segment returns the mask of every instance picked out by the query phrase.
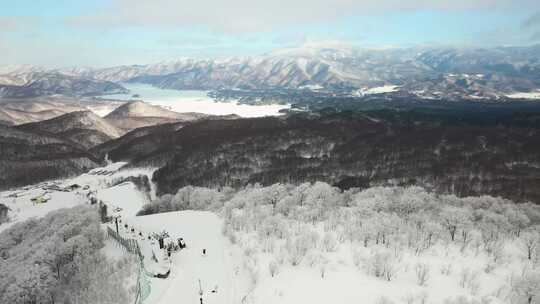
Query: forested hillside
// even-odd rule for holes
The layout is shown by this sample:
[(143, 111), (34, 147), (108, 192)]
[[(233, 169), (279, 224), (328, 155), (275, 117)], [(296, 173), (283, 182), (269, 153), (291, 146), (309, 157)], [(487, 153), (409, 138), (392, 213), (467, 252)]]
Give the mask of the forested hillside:
[(132, 261), (125, 260), (115, 264), (108, 260), (101, 251), (104, 245), (104, 234), (100, 227), (97, 209), (81, 206), (70, 209), (64, 209), (50, 213), (43, 218), (30, 220), (16, 224), (0, 234), (0, 302), (16, 304), (39, 303), (43, 304), (64, 303), (90, 304), (94, 303), (111, 304), (132, 303), (133, 296), (125, 280), (130, 276), (133, 266)]
[(247, 297), (252, 303), (323, 303), (331, 299), (338, 303), (355, 302), (385, 304), (443, 303), (448, 304), (512, 304), (535, 303), (540, 300), (540, 206), (531, 203), (519, 204), (509, 200), (487, 196), (459, 198), (454, 195), (438, 195), (417, 187), (375, 187), (364, 190), (354, 189), (344, 191), (321, 182), (297, 185), (275, 184), (265, 187), (254, 185), (236, 190), (229, 188), (220, 189), (188, 186), (146, 205), (141, 214), (152, 214), (182, 210), (209, 210), (220, 214), (224, 220), (224, 233), (235, 247), (239, 247), (250, 287)]
[(401, 120), (394, 117), (374, 116), (361, 113), (332, 113), (319, 116), (294, 115), (284, 118), (264, 118), (194, 122), (181, 128), (161, 127), (146, 129), (145, 134), (131, 141), (100, 147), (114, 160), (129, 160), (132, 166), (161, 166), (153, 176), (160, 193), (172, 193), (182, 186), (242, 186), (252, 183), (270, 184), (278, 182), (293, 183), (324, 181), (344, 189), (380, 185), (418, 185), (443, 193), (453, 193), (461, 196), (486, 194), (499, 195), (519, 201), (540, 201), (540, 132), (534, 128), (507, 126), (499, 127), (453, 123), (449, 124), (424, 120)]
[(14, 128), (0, 126), (0, 173), (0, 189), (4, 189), (15, 186), (26, 185), (49, 179), (64, 177), (81, 173), (98, 166), (102, 161), (84, 150), (60, 138), (50, 135), (39, 134), (18, 130)]

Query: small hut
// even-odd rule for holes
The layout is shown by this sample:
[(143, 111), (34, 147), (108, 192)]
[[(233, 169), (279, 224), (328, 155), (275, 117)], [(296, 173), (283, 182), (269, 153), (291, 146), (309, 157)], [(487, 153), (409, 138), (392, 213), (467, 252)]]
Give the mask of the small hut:
[(81, 186), (77, 184), (73, 184), (68, 186), (65, 188), (65, 190), (70, 191), (74, 191), (80, 188), (81, 188)]

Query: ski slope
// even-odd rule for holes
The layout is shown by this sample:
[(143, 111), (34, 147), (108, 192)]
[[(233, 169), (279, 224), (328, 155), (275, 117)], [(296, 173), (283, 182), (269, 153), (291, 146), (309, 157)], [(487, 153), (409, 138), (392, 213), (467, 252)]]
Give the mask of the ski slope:
[(110, 208), (111, 215), (120, 215), (123, 217), (131, 217), (136, 216), (136, 213), (141, 210), (142, 206), (148, 201), (141, 192), (137, 190), (136, 186), (131, 182), (126, 182), (115, 186), (97, 191), (95, 196), (102, 201)]
[[(151, 294), (144, 304), (171, 303), (200, 303), (200, 288), (202, 288), (203, 303), (240, 303), (245, 293), (239, 293), (237, 286), (242, 276), (241, 255), (238, 251), (233, 257), (234, 248), (222, 234), (222, 221), (216, 214), (209, 212), (187, 211), (166, 213), (139, 217), (135, 215), (150, 198), (140, 192), (132, 182), (125, 182), (112, 186), (117, 179), (128, 176), (151, 175), (154, 169), (140, 169), (120, 170), (126, 163), (114, 163), (104, 167), (95, 169), (74, 178), (46, 182), (11, 190), (0, 192), (0, 201), (10, 208), (10, 222), (0, 225), (0, 232), (18, 222), (34, 217), (41, 217), (52, 211), (88, 203), (87, 195), (91, 193), (109, 206), (109, 215), (121, 217), (120, 233), (123, 237), (137, 239), (145, 258), (145, 268), (154, 273), (164, 273), (171, 268), (171, 273), (168, 279), (151, 278)], [(174, 241), (182, 236), (188, 247), (172, 255), (170, 260), (166, 258), (166, 254), (160, 250), (157, 242), (148, 240), (148, 235), (166, 230)], [(118, 257), (126, 254), (113, 242), (107, 242), (107, 247), (103, 249), (107, 256)], [(82, 187), (69, 192), (46, 190), (49, 186), (65, 187), (76, 183)], [(32, 203), (31, 198), (46, 195), (48, 202), (40, 204)], [(152, 262), (152, 252), (158, 259), (158, 263)], [(204, 247), (207, 251), (207, 256), (201, 255)], [(126, 223), (130, 226), (127, 230), (122, 226)], [(217, 286), (217, 293), (210, 292)], [(155, 197), (154, 190), (149, 195)], [(135, 233), (131, 233), (131, 228), (135, 228)], [(139, 232), (143, 233), (144, 237), (139, 236)]]
[[(126, 220), (130, 226), (134, 226), (147, 234), (166, 230), (174, 241), (181, 237), (185, 240), (187, 248), (171, 255), (171, 273), (168, 279), (152, 279), (152, 291), (145, 303), (200, 303), (200, 286), (202, 290), (203, 303), (214, 304), (240, 303), (242, 295), (238, 289), (239, 273), (236, 269), (228, 241), (222, 234), (222, 221), (214, 213), (197, 211), (183, 211), (158, 214), (131, 218)], [(206, 248), (207, 254), (203, 256), (202, 250)], [(217, 286), (217, 293), (210, 292)], [(142, 248), (146, 244), (141, 244)]]

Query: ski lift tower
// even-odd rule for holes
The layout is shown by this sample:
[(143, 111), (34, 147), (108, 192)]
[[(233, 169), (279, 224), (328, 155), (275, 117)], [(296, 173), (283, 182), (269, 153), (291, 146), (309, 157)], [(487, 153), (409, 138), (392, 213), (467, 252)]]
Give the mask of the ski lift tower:
[(199, 292), (200, 300), (200, 304), (203, 304), (203, 291), (201, 281), (202, 280), (198, 279), (199, 285)]

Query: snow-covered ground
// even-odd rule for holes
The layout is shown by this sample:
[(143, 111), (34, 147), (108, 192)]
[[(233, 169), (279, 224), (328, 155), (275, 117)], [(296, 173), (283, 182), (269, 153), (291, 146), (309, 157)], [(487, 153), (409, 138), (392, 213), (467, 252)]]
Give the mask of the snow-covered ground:
[[(272, 259), (266, 254), (258, 254), (261, 267), (260, 278), (254, 293), (254, 303), (262, 304), (279, 303), (377, 303), (383, 297), (395, 303), (407, 303), (407, 299), (414, 299), (414, 303), (425, 297), (428, 303), (443, 303), (446, 299), (462, 296), (473, 299), (482, 298), (490, 299), (492, 304), (505, 302), (497, 299), (494, 295), (503, 290), (512, 270), (520, 272), (519, 264), (509, 264), (510, 269), (499, 269), (494, 273), (486, 274), (484, 270), (489, 260), (486, 256), (470, 254), (463, 255), (457, 250), (440, 247), (418, 256), (404, 250), (399, 256), (395, 277), (390, 281), (368, 275), (364, 269), (355, 265), (352, 257), (355, 250), (366, 260), (374, 252), (373, 248), (366, 249), (346, 244), (334, 252), (325, 254), (326, 260), (324, 279), (321, 275), (321, 265), (308, 266), (304, 265), (296, 266), (285, 265), (273, 278), (265, 265)], [(429, 277), (425, 286), (418, 286), (415, 267), (420, 264), (427, 265)], [(475, 281), (461, 287), (460, 278), (466, 270), (472, 275)], [(450, 266), (450, 274), (443, 274), (442, 270)]]
[[(171, 272), (167, 279), (148, 277), (152, 291), (143, 304), (200, 303), (201, 296), (204, 304), (345, 303), (440, 303), (461, 296), (478, 302), (450, 302), (455, 303), (522, 303), (510, 301), (519, 290), (515, 289), (526, 273), (540, 271), (540, 250), (534, 251), (534, 257), (528, 260), (526, 248), (528, 237), (536, 235), (540, 247), (540, 238), (525, 216), (540, 210), (497, 198), (484, 197), (460, 199), (452, 196), (439, 197), (417, 188), (374, 188), (347, 195), (323, 183), (295, 186), (250, 187), (227, 196), (215, 190), (200, 188), (189, 190), (191, 208), (209, 209), (214, 211), (180, 211), (141, 216), (135, 215), (149, 199), (148, 195), (140, 192), (132, 182), (121, 181), (127, 176), (152, 175), (153, 169), (120, 170), (125, 163), (115, 163), (71, 179), (49, 182), (0, 193), (0, 197), (11, 209), (11, 222), (0, 225), (0, 231), (19, 221), (44, 215), (51, 210), (87, 203), (88, 192), (107, 204), (113, 216), (121, 215), (120, 236), (137, 240), (143, 254), (145, 268), (153, 274)], [(163, 231), (169, 232), (166, 242), (175, 242), (182, 237), (188, 247), (168, 256), (155, 240), (147, 237)], [(125, 254), (110, 238), (103, 250), (109, 257), (120, 259)], [(455, 240), (449, 240), (448, 220), (459, 224)], [(82, 186), (69, 192), (49, 190), (54, 186), (62, 188), (74, 184)], [(34, 205), (29, 199), (45, 194), (49, 201)], [(402, 218), (398, 216), (400, 208), (418, 210)], [(516, 223), (522, 226), (521, 236), (516, 236)], [(187, 195), (178, 195), (171, 198), (171, 203)], [(421, 282), (421, 271), (426, 271), (425, 281)]]
[[(200, 303), (200, 288), (202, 288), (203, 303), (241, 303), (241, 298), (246, 295), (238, 258), (235, 258), (234, 250), (229, 242), (222, 234), (222, 221), (215, 213), (199, 211), (185, 211), (183, 212), (172, 212), (125, 219), (129, 226), (134, 226), (137, 230), (147, 234), (156, 233), (166, 230), (170, 236), (166, 241), (175, 241), (180, 237), (185, 240), (187, 248), (172, 254), (170, 262), (171, 273), (168, 279), (152, 279), (152, 291), (150, 296), (144, 303)], [(158, 259), (162, 259), (163, 253), (154, 243), (153, 250)], [(149, 246), (147, 241), (139, 241), (142, 247)], [(202, 254), (202, 249), (206, 249), (206, 255)], [(211, 292), (217, 288), (217, 292)]]
[(386, 86), (376, 87), (370, 88), (365, 91), (365, 94), (376, 94), (393, 92), (398, 90), (399, 86), (393, 85), (384, 85)]
[[(146, 84), (123, 84), (126, 88), (130, 90), (130, 94), (122, 94), (102, 96), (106, 98), (122, 100), (140, 99), (151, 104), (161, 106), (165, 108), (176, 112), (183, 113), (193, 112), (214, 115), (224, 115), (235, 114), (244, 117), (257, 117), (282, 115), (281, 110), (290, 108), (290, 105), (250, 105), (240, 104), (236, 101), (228, 102), (217, 102), (207, 95), (207, 91), (182, 91), (166, 89), (162, 89)], [(134, 95), (139, 97), (133, 97)]]
[(101, 117), (104, 117), (111, 113), (116, 108), (121, 105), (117, 102), (113, 102), (115, 103), (107, 103), (92, 105), (86, 106), (87, 109), (93, 112), (97, 115)]
[[(126, 182), (109, 188), (103, 189), (98, 191), (96, 197), (106, 203), (108, 207), (112, 209), (114, 213), (119, 213), (124, 217), (133, 217), (141, 208), (148, 200), (138, 191), (133, 183), (129, 182)], [(116, 212), (113, 210), (120, 210)]]
[(316, 85), (308, 85), (300, 86), (299, 89), (305, 89), (315, 91), (319, 90), (324, 89), (324, 87), (318, 84), (314, 84)]
[(510, 94), (505, 95), (510, 98), (521, 99), (540, 99), (540, 91), (536, 91), (534, 92), (518, 92)]
[[(6, 229), (14, 223), (26, 220), (35, 217), (41, 217), (52, 211), (63, 208), (68, 208), (73, 207), (86, 201), (86, 197), (80, 193), (76, 192), (68, 192), (48, 191), (39, 186), (16, 190), (0, 192), (0, 202), (1, 202), (11, 209), (8, 213), (10, 220), (9, 222), (0, 225), (0, 232)], [(49, 200), (45, 203), (34, 203), (30, 200), (37, 197), (44, 197)], [(45, 184), (41, 184), (43, 187)]]
[[(132, 182), (124, 182), (114, 185), (115, 181), (130, 176), (151, 175), (153, 169), (140, 169), (120, 170), (125, 163), (114, 163), (106, 167), (94, 169), (87, 173), (71, 179), (52, 181), (8, 191), (0, 192), (0, 199), (12, 210), (9, 212), (10, 222), (0, 225), (0, 232), (18, 222), (34, 217), (42, 217), (51, 211), (88, 203), (88, 193), (107, 204), (110, 214), (121, 218), (120, 235), (137, 240), (145, 257), (145, 268), (153, 273), (164, 273), (171, 268), (171, 273), (168, 279), (150, 278), (151, 292), (149, 298), (143, 303), (199, 303), (201, 286), (204, 303), (241, 303), (241, 298), (247, 296), (241, 262), (241, 255), (222, 234), (222, 221), (215, 213), (198, 211), (175, 212), (136, 217), (136, 214), (148, 200), (148, 196), (140, 192)], [(188, 247), (172, 255), (170, 261), (154, 240), (149, 240), (148, 235), (167, 230), (171, 237), (166, 241), (175, 241), (182, 236)], [(108, 257), (118, 260), (127, 254), (114, 240), (108, 239), (103, 251)], [(56, 190), (43, 190), (52, 187), (59, 189), (76, 183), (80, 188), (67, 192)], [(48, 200), (44, 203), (34, 204), (30, 198), (45, 196)], [(158, 258), (158, 263), (152, 261), (153, 253)], [(202, 255), (202, 248), (207, 249), (207, 255)], [(115, 224), (107, 224), (114, 229)], [(130, 228), (124, 229), (125, 223)], [(135, 233), (130, 232), (135, 227)]]
[[(120, 208), (114, 213), (124, 216), (134, 216), (143, 205), (148, 202), (148, 198), (138, 190), (132, 182), (126, 182), (112, 186), (115, 182), (130, 176), (147, 175), (150, 179), (154, 168), (142, 169), (119, 170), (127, 163), (119, 162), (101, 168), (97, 168), (74, 178), (44, 182), (7, 191), (0, 192), (0, 202), (6, 205), (11, 210), (7, 213), (11, 221), (0, 225), (0, 231), (4, 230), (15, 223), (34, 217), (41, 217), (54, 210), (71, 207), (88, 202), (89, 194), (111, 205), (112, 209)], [(66, 191), (59, 190), (72, 185), (78, 185), (77, 189)], [(32, 202), (34, 198), (43, 199), (43, 202)], [(150, 197), (155, 196), (152, 190)]]
[(393, 85), (384, 85), (386, 86), (368, 88), (364, 88), (360, 89), (355, 92), (354, 91), (354, 95), (360, 96), (376, 94), (389, 93), (394, 92), (399, 90), (399, 86)]

